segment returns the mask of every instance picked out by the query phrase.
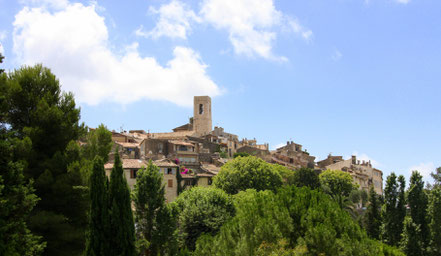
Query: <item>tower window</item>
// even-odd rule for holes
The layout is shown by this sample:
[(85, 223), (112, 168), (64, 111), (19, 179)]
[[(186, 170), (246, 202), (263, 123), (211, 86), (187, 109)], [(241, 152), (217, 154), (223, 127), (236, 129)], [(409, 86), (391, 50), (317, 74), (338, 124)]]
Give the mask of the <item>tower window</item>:
[(204, 110), (203, 104), (199, 104), (199, 114), (203, 114)]

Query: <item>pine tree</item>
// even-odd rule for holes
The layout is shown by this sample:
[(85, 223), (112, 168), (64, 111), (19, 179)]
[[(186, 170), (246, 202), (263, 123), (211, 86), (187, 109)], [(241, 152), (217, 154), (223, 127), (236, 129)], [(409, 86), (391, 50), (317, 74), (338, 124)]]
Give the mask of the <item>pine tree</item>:
[(63, 93), (59, 82), (51, 71), (41, 65), (31, 67), (26, 66), (7, 74), (4, 87), (2, 85), (1, 122), (5, 123), (13, 136), (14, 142), (17, 146), (17, 160), (24, 163), (23, 173), (26, 183), (34, 180), (35, 193), (40, 199), (32, 211), (27, 221), (30, 229), (34, 234), (42, 236), (47, 243), (44, 254), (49, 255), (79, 255), (84, 251), (85, 241), (85, 231), (87, 227), (87, 218), (88, 200), (86, 183), (81, 174), (78, 160), (79, 154), (78, 137), (84, 133), (84, 125), (79, 125), (80, 109), (76, 107), (72, 93)]
[(381, 234), (382, 240), (386, 243), (390, 245), (396, 246), (400, 241), (400, 237), (401, 233), (400, 230), (397, 230), (397, 216), (398, 194), (398, 189), (397, 178), (395, 173), (391, 173), (387, 178), (386, 185), (384, 191), (384, 204), (382, 208), (382, 215), (383, 223), (381, 229)]
[(140, 248), (148, 255), (156, 255), (160, 252), (163, 252), (166, 244), (172, 238), (175, 226), (169, 207), (165, 203), (165, 196), (163, 179), (159, 167), (156, 166), (150, 161), (147, 167), (138, 171), (137, 174), (137, 179), (133, 194), (133, 198), (136, 209), (135, 216), (138, 229), (138, 234), (139, 240), (145, 240), (149, 243), (142, 243), (150, 245), (147, 248)]
[(93, 169), (90, 178), (89, 190), (90, 200), (89, 226), (86, 243), (86, 255), (91, 256), (109, 255), (109, 240), (110, 236), (109, 231), (109, 215), (107, 191), (108, 184), (108, 180), (104, 169), (102, 157), (97, 156), (94, 160), (93, 165)]
[(10, 139), (4, 127), (0, 127), (0, 255), (40, 255), (46, 244), (41, 242), (41, 237), (35, 235), (30, 232), (25, 221), (28, 217), (33, 207), (37, 204), (38, 198), (34, 193), (32, 182), (26, 183), (23, 174), (23, 168), (22, 163), (13, 161), (12, 145), (9, 140)]
[(130, 190), (126, 180), (119, 155), (116, 150), (114, 165), (111, 173), (109, 190), (110, 218), (110, 231), (111, 237), (109, 240), (111, 247), (109, 255), (122, 256), (133, 256), (135, 253), (135, 240), (133, 216), (131, 206)]
[(367, 225), (366, 230), (367, 228), (367, 233), (370, 237), (375, 239), (379, 239), (380, 235), (381, 218), (380, 213), (380, 203), (377, 195), (372, 185), (369, 192), (369, 203), (367, 211)]
[(432, 255), (441, 255), (441, 187), (437, 187), (431, 191), (431, 194), (429, 202), (428, 214), (430, 219), (429, 227), (431, 236), (430, 243), (430, 250)]
[(410, 180), (410, 186), (408, 192), (408, 200), (410, 211), (410, 215), (412, 222), (418, 226), (421, 234), (417, 237), (421, 239), (421, 241), (412, 241), (415, 242), (421, 242), (421, 249), (423, 254), (428, 245), (429, 239), (429, 232), (427, 218), (427, 211), (428, 201), (427, 196), (424, 190), (424, 182), (422, 179), (422, 177), (418, 171), (413, 171)]

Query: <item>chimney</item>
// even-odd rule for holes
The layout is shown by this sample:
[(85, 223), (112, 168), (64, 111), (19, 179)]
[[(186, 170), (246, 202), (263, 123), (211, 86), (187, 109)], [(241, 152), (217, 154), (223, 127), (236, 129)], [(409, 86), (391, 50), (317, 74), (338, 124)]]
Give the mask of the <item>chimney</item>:
[(356, 163), (356, 156), (354, 155), (352, 155), (352, 164), (355, 165)]

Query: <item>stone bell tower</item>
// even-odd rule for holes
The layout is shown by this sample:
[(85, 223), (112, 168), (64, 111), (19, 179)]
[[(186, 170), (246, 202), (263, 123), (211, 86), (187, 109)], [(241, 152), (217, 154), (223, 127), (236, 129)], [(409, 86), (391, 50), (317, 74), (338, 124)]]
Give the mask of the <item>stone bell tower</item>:
[(210, 133), (212, 130), (212, 125), (211, 102), (211, 98), (208, 96), (194, 96), (194, 108), (193, 125), (193, 129), (196, 133), (198, 135), (204, 135)]

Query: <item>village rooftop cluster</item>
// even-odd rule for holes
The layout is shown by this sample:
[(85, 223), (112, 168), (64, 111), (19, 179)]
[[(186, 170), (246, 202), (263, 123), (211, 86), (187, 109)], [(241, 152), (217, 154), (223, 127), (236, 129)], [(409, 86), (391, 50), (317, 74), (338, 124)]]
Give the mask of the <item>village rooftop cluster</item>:
[[(315, 157), (308, 152), (302, 149), (302, 145), (289, 141), (283, 146), (270, 152), (268, 143), (258, 145), (255, 139), (250, 140), (245, 138), (240, 140), (238, 135), (225, 132), (223, 127), (212, 127), (211, 97), (207, 96), (194, 96), (194, 114), (188, 123), (175, 128), (171, 132), (163, 133), (152, 133), (141, 130), (119, 131), (121, 132), (112, 131), (112, 139), (114, 143), (114, 150), (118, 148), (126, 178), (129, 185), (132, 189), (135, 183), (137, 171), (147, 165), (149, 160), (159, 167), (165, 183), (166, 201), (171, 202), (178, 196), (178, 182), (181, 188), (192, 186), (210, 186), (213, 178), (219, 171), (221, 166), (233, 158), (236, 153), (246, 153), (260, 158), (270, 163), (282, 165), (294, 170), (303, 167), (311, 168), (319, 172), (326, 169), (339, 170), (349, 173), (360, 188), (367, 191), (371, 185), (378, 194), (382, 194), (382, 171), (373, 167), (370, 161), (359, 161), (355, 155), (345, 161), (342, 156), (334, 156), (330, 155), (324, 160), (315, 162)], [(109, 162), (105, 164), (106, 171), (109, 175), (113, 165), (114, 153), (110, 153)], [(180, 177), (178, 181), (177, 172), (179, 172)]]

